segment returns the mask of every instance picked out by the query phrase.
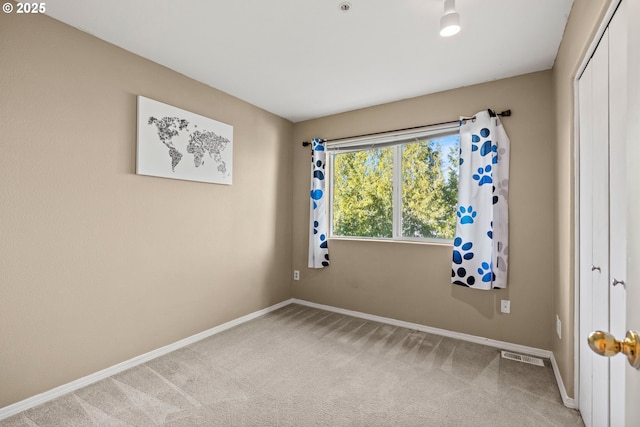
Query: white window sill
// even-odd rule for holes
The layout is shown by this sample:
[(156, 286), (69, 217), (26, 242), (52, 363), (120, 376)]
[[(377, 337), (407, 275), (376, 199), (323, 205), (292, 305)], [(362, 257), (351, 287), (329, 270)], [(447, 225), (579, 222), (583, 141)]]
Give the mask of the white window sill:
[(392, 238), (380, 238), (358, 237), (334, 236), (329, 238), (329, 240), (342, 241), (357, 241), (370, 242), (393, 243), (401, 243), (427, 245), (449, 246), (453, 246), (453, 239), (433, 239), (411, 238), (394, 239)]

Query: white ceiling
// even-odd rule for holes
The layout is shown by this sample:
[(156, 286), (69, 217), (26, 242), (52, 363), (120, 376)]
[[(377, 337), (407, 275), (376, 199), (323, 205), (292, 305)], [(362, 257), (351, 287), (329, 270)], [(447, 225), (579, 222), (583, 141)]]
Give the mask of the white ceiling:
[(462, 31), (449, 39), (438, 36), (440, 18), (443, 12), (443, 0), (349, 0), (352, 6), (349, 12), (340, 11), (340, 0), (58, 0), (47, 2), (48, 15), (123, 48), (237, 97), (294, 122), (412, 97), (552, 68), (573, 0), (457, 0), (456, 8), (461, 17)]

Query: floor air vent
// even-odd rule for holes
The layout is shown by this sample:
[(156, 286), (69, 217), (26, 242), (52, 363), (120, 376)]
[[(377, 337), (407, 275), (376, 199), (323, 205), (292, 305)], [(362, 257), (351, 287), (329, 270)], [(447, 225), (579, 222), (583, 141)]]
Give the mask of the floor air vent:
[(501, 352), (503, 358), (516, 361), (527, 363), (539, 366), (544, 366), (544, 363), (542, 359), (530, 356), (524, 355), (519, 354), (506, 351)]

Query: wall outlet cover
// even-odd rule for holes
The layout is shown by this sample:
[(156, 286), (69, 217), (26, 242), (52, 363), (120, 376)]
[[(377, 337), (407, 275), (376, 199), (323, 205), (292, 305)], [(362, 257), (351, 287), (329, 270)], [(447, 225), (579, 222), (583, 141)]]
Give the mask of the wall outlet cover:
[(501, 312), (507, 314), (511, 313), (510, 312), (510, 301), (508, 300), (501, 300)]

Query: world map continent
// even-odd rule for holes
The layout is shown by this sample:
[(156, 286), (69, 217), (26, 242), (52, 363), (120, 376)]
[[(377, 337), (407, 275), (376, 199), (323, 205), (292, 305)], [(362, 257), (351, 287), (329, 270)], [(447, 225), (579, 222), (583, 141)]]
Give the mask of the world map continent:
[(193, 156), (193, 164), (197, 168), (204, 164), (205, 155), (207, 155), (216, 162), (218, 171), (226, 175), (227, 171), (226, 163), (222, 159), (223, 152), (231, 141), (211, 131), (190, 130), (190, 124), (187, 120), (176, 117), (162, 117), (160, 120), (152, 116), (148, 121), (148, 125), (155, 125), (157, 129), (157, 133), (160, 140), (168, 149), (168, 153), (171, 163), (172, 171), (175, 172), (175, 169), (181, 161), (184, 155), (182, 151), (176, 145), (180, 144), (177, 137), (182, 133), (188, 134), (188, 144), (182, 149)]

